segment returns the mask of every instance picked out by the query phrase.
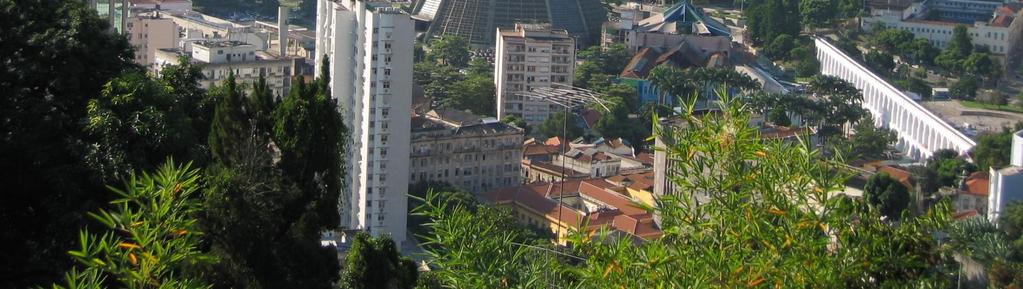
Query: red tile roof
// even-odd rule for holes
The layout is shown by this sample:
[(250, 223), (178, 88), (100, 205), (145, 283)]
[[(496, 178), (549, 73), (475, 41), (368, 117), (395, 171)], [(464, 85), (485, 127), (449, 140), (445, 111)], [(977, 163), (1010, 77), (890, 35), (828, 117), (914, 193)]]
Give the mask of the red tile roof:
[(571, 227), (578, 229), (585, 224), (585, 230), (597, 230), (603, 228), (611, 228), (644, 239), (657, 238), (663, 234), (654, 222), (652, 214), (639, 207), (630, 199), (615, 191), (622, 189), (602, 179), (588, 179), (590, 180), (564, 182), (565, 196), (578, 195), (597, 202), (605, 204), (609, 207), (586, 214), (569, 206), (560, 204), (551, 198), (560, 195), (561, 183), (543, 183), (504, 188), (483, 195), (495, 204), (513, 204), (528, 210), (545, 216), (550, 220), (559, 220)]
[(987, 172), (973, 172), (966, 180), (966, 189), (962, 191), (964, 193), (977, 196), (986, 197), (989, 195), (989, 177)]
[(996, 17), (991, 21), (990, 26), (1003, 27), (1009, 27), (1013, 21), (1015, 17), (1002, 15)]
[(908, 171), (898, 168), (890, 166), (883, 166), (878, 169), (878, 173), (882, 172), (886, 173), (910, 189), (914, 187), (912, 179), (912, 174)]
[(545, 155), (554, 154), (558, 153), (559, 149), (558, 146), (547, 145), (539, 144), (528, 144), (523, 147), (523, 157), (530, 156)]

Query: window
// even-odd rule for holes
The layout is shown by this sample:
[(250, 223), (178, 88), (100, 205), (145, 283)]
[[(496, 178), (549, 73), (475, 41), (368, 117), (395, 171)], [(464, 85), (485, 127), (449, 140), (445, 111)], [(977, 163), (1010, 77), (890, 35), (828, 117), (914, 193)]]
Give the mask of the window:
[(384, 157), (386, 157), (387, 153), (387, 149), (385, 148), (381, 148), (380, 151), (380, 155)]
[[(386, 117), (387, 115), (388, 117), (389, 112), (389, 108), (382, 108), (382, 116)], [(388, 70), (389, 72), (389, 69)]]
[(388, 140), (388, 136), (386, 135), (381, 135), (380, 138), (381, 138), (381, 142), (384, 144), (386, 144), (387, 140)]
[(382, 221), (384, 220), (384, 216), (385, 215), (382, 214), (378, 215), (377, 219), (378, 221)]
[[(386, 68), (384, 74), (388, 76), (391, 75), (391, 69), (387, 68), (387, 70)], [(374, 69), (375, 71), (375, 68)]]
[(386, 181), (386, 174), (379, 174), (379, 181)]
[(383, 88), (388, 89), (390, 88), (390, 81), (383, 81)]

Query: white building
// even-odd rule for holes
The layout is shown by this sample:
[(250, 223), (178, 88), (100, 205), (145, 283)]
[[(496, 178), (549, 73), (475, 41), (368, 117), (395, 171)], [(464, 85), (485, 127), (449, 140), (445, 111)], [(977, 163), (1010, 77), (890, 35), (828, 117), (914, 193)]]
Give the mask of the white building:
[(208, 89), (223, 82), (228, 76), (230, 72), (234, 72), (237, 83), (253, 84), (257, 82), (259, 77), (263, 75), (272, 91), (277, 95), (283, 95), (288, 92), (294, 72), (294, 67), (303, 59), (291, 58), (281, 58), (260, 50), (255, 46), (247, 43), (236, 41), (194, 41), (190, 43), (191, 51), (187, 52), (177, 48), (161, 49), (156, 50), (152, 70), (155, 74), (159, 74), (164, 66), (178, 63), (178, 58), (185, 55), (190, 56), (193, 63), (202, 64), (202, 71), (204, 78), (199, 81), (202, 88)]
[(412, 118), (412, 146), (410, 176), (410, 183), (429, 182), (445, 182), (467, 192), (480, 193), (503, 187), (521, 184), (519, 171), (523, 142), (523, 129), (500, 122), (493, 118), (482, 118), (462, 111), (447, 109), (437, 109)]
[(348, 0), (318, 0), (316, 49), (317, 57), (327, 56), (330, 60), (330, 87), (334, 98), (338, 100), (351, 137), (348, 143), (346, 183), (349, 187), (342, 193), (341, 208), (343, 229), (360, 229), (377, 236), (388, 232), (399, 246), (406, 240), (407, 201), (406, 197), (409, 180), (410, 135), (413, 49), (415, 35), (413, 23), (409, 16), (389, 3)]
[(552, 82), (571, 86), (573, 81), (575, 62), (575, 41), (564, 29), (551, 29), (548, 25), (525, 24), (516, 24), (513, 29), (497, 29), (497, 42), (495, 58), (495, 84), (497, 92), (497, 112), (499, 120), (511, 116), (519, 117), (529, 124), (539, 124), (546, 120), (552, 110), (551, 103), (538, 99), (525, 99), (519, 94), (537, 87), (550, 87)]
[(974, 46), (985, 47), (1000, 61), (1010, 60), (1010, 65), (1014, 65), (1021, 52), (1019, 42), (1023, 32), (1023, 21), (1019, 21), (1022, 6), (1017, 3), (1008, 4), (1001, 1), (967, 0), (931, 0), (919, 2), (907, 1), (884, 1), (876, 0), (871, 2), (871, 15), (862, 19), (861, 27), (867, 31), (879, 24), (889, 28), (901, 29), (911, 32), (917, 37), (927, 39), (939, 49), (945, 49), (951, 40), (956, 25), (965, 25)]
[(988, 200), (987, 213), (988, 220), (995, 222), (999, 221), (1002, 213), (1009, 204), (1018, 201), (1023, 200), (1023, 130), (1013, 133), (1012, 140), (1010, 166), (999, 169), (991, 168), (989, 172), (990, 174), (990, 184)]

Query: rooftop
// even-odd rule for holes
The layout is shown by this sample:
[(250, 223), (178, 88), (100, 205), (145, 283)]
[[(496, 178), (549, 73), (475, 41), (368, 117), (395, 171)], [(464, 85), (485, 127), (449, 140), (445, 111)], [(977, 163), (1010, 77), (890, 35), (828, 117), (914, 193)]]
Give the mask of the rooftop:
[[(549, 221), (559, 221), (575, 229), (595, 230), (606, 228), (626, 233), (639, 239), (653, 239), (661, 236), (662, 232), (653, 221), (653, 215), (642, 208), (633, 200), (619, 192), (625, 188), (600, 179), (589, 179), (556, 183), (542, 183), (504, 188), (485, 194), (486, 198), (496, 204), (513, 204), (525, 209), (546, 216)], [(581, 201), (557, 202), (558, 197), (568, 198), (581, 197)], [(559, 194), (562, 190), (563, 184), (565, 193)]]
[(250, 46), (250, 44), (244, 42), (231, 40), (221, 40), (217, 41), (211, 40), (201, 40), (193, 43), (196, 45), (209, 48), (232, 47), (246, 46)]
[(513, 133), (522, 133), (523, 129), (497, 121), (491, 118), (481, 118), (472, 114), (458, 110), (448, 109), (436, 109), (428, 112), (423, 115), (416, 115), (412, 117), (411, 128), (412, 132), (422, 132), (442, 130), (450, 130), (455, 134), (490, 134)]
[(965, 180), (965, 187), (961, 189), (962, 193), (983, 197), (987, 197), (989, 194), (989, 176), (987, 172), (975, 172), (968, 176)]

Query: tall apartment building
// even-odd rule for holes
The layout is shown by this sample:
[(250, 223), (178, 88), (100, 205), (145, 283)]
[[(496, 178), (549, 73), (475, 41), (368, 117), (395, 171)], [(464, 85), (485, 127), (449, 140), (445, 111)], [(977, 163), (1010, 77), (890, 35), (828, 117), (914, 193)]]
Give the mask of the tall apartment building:
[(364, 230), (374, 235), (389, 233), (397, 244), (402, 244), (406, 238), (407, 201), (406, 197), (409, 181), (410, 136), (414, 27), (410, 16), (388, 3), (350, 0), (318, 0), (317, 6), (316, 47), (317, 57), (327, 56), (330, 60), (329, 74), (332, 96), (337, 99), (351, 138), (348, 142), (346, 183), (350, 187), (342, 192), (341, 208), (342, 228)]
[(462, 111), (446, 109), (438, 109), (413, 118), (411, 136), (412, 143), (410, 183), (427, 182), (446, 182), (464, 191), (478, 193), (504, 187), (518, 185), (520, 181), (519, 164), (521, 158), (524, 130), (498, 121), (492, 117), (484, 119)]
[(163, 16), (160, 11), (151, 11), (133, 15), (130, 17), (126, 27), (126, 35), (131, 45), (135, 50), (135, 63), (145, 66), (153, 65), (156, 61), (156, 51), (160, 49), (167, 49), (176, 47), (180, 39), (178, 28), (172, 19)]
[[(573, 81), (575, 62), (575, 40), (563, 29), (552, 29), (549, 25), (535, 24), (516, 24), (513, 29), (497, 29), (497, 44), (495, 53), (495, 82), (497, 93), (497, 113), (500, 120), (512, 115), (521, 118), (530, 125), (542, 123), (551, 113), (553, 104), (540, 99), (527, 99), (519, 94), (537, 87), (550, 87), (552, 82), (571, 86)], [(556, 112), (557, 108), (552, 109)]]
[(186, 52), (176, 48), (157, 49), (154, 58), (153, 72), (159, 74), (164, 66), (178, 63), (178, 58), (183, 55), (190, 56), (193, 63), (202, 64), (202, 72), (205, 77), (200, 82), (201, 87), (208, 89), (223, 82), (228, 76), (230, 72), (234, 73), (237, 82), (250, 84), (257, 82), (260, 75), (264, 76), (270, 88), (277, 95), (285, 95), (290, 88), (291, 79), (294, 75), (294, 68), (303, 60), (292, 58), (281, 58), (258, 49), (255, 45), (238, 41), (214, 40), (191, 41), (191, 51)]

